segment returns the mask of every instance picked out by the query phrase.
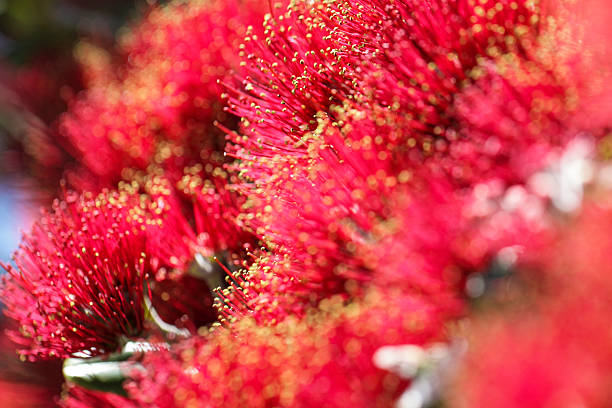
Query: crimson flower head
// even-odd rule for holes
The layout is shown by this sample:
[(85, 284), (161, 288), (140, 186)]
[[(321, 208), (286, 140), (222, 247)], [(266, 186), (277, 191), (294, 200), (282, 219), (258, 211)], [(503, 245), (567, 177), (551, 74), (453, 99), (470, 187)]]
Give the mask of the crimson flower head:
[(97, 196), (66, 194), (64, 201), (55, 201), (52, 212), (43, 214), (23, 240), (14, 256), (15, 266), (3, 265), (9, 273), (4, 277), (1, 291), (6, 314), (20, 323), (19, 332), (10, 333), (14, 340), (24, 348), (19, 352), (32, 359), (39, 357), (66, 357), (78, 351), (92, 356), (115, 350), (122, 337), (132, 338), (138, 336), (143, 328), (145, 311), (144, 307), (145, 281), (152, 273), (147, 254), (146, 237), (148, 225), (138, 196), (106, 192)]
[(356, 407), (391, 406), (410, 381), (379, 365), (374, 355), (381, 347), (391, 345), (422, 345), (443, 340), (445, 336), (443, 322), (436, 310), (417, 297), (406, 295), (397, 290), (369, 292), (362, 300), (348, 305), (338, 297), (328, 299), (301, 319), (293, 317), (272, 326), (260, 326), (247, 317), (226, 329), (217, 329), (206, 335), (190, 339), (167, 351), (148, 354), (142, 362), (145, 369), (135, 374), (135, 379), (126, 386), (130, 398), (140, 406), (153, 406), (166, 408), (190, 406), (267, 407)]
[[(72, 104), (60, 120), (59, 128), (78, 164), (76, 169), (68, 169), (68, 180), (74, 188), (96, 189), (102, 187), (112, 187), (119, 181), (126, 178), (126, 169), (146, 170), (149, 165), (161, 165), (167, 173), (172, 172), (174, 182), (182, 176), (182, 168), (198, 163), (212, 151), (222, 152), (224, 144), (224, 135), (215, 125), (216, 120), (231, 127), (237, 120), (224, 112), (219, 81), (233, 69), (239, 69), (240, 58), (235, 52), (248, 26), (261, 17), (260, 6), (251, 0), (216, 1), (177, 2), (153, 7), (139, 24), (132, 26), (119, 42), (119, 69), (108, 67), (108, 73), (95, 76), (89, 86)], [(82, 47), (83, 60), (91, 59), (96, 60), (98, 53)]]

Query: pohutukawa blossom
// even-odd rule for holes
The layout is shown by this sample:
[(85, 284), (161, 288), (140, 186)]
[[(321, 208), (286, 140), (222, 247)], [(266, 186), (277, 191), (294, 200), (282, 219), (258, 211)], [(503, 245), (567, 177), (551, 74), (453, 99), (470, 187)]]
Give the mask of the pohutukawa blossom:
[[(488, 2), (477, 5), (462, 1), (454, 2), (435, 2), (426, 8), (417, 2), (402, 3), (385, 11), (384, 2), (361, 5), (364, 24), (377, 22), (379, 16), (385, 22), (375, 34), (380, 43), (387, 44), (378, 54), (387, 58), (379, 63), (373, 58), (371, 74), (366, 82), (375, 101), (412, 120), (403, 140), (422, 152), (415, 166), (433, 166), (448, 173), (449, 177), (462, 185), (498, 178), (510, 183), (523, 183), (542, 165), (549, 151), (563, 146), (582, 131), (588, 131), (598, 138), (605, 134), (605, 124), (586, 123), (578, 130), (575, 125), (577, 119), (584, 115), (581, 106), (590, 105), (586, 89), (601, 88), (598, 84), (610, 75), (608, 70), (595, 66), (590, 76), (580, 72), (576, 45), (588, 36), (584, 21), (568, 23), (569, 18), (563, 15), (568, 6), (563, 2), (553, 7), (544, 1), (542, 7), (536, 2)], [(589, 52), (600, 56), (599, 46), (588, 46)], [(560, 26), (572, 31), (572, 35), (561, 34)], [(345, 29), (339, 24), (337, 33), (342, 37)]]
[[(477, 5), (464, 1), (449, 2), (434, 2), (426, 7), (418, 2), (389, 5), (385, 2), (368, 3), (354, 2), (352, 7), (361, 10), (357, 17), (346, 17), (374, 29), (363, 32), (362, 41), (374, 48), (364, 71), (367, 79), (361, 83), (369, 97), (363, 102), (380, 104), (402, 118), (404, 125), (403, 137), (395, 138), (394, 144), (406, 144), (413, 152), (409, 159), (415, 167), (429, 166), (448, 173), (448, 177), (463, 186), (487, 179), (500, 178), (509, 183), (523, 183), (542, 163), (548, 150), (562, 145), (575, 135), (566, 119), (574, 110), (570, 102), (580, 79), (571, 81), (560, 73), (572, 63), (557, 57), (558, 67), (550, 63), (555, 49), (565, 46), (561, 40), (553, 40), (537, 2), (488, 2)], [(341, 38), (355, 38), (352, 26), (338, 23), (335, 33)]]
[[(241, 159), (239, 170), (253, 180), (266, 180), (277, 173), (275, 157), (304, 156), (309, 138), (304, 136), (316, 128), (315, 114), (330, 117), (329, 126), (353, 126), (357, 119), (338, 114), (332, 107), (349, 102), (355, 108), (366, 112), (380, 108), (388, 109), (387, 117), (395, 116), (396, 133), (390, 144), (409, 150), (404, 167), (432, 167), (435, 172), (443, 171), (461, 186), (498, 178), (510, 183), (522, 183), (542, 165), (548, 151), (564, 144), (576, 135), (575, 121), (582, 111), (577, 109), (576, 96), (607, 78), (600, 72), (594, 79), (579, 73), (575, 76), (573, 44), (556, 32), (567, 20), (552, 18), (534, 2), (487, 2), (477, 5), (461, 0), (449, 2), (436, 1), (426, 5), (416, 2), (401, 3), (349, 1), (309, 5), (300, 3), (290, 6), (288, 13), (268, 21), (266, 46), (250, 39), (247, 45), (251, 75), (245, 79), (243, 92), (230, 91), (232, 108), (243, 117), (242, 136), (231, 136), (236, 145), (228, 150)], [(297, 49), (291, 59), (279, 50), (287, 48), (289, 43)], [(332, 96), (312, 107), (317, 98), (307, 98), (318, 93)], [(588, 129), (601, 137), (604, 127)], [(583, 36), (581, 29), (572, 29), (579, 39)], [(568, 51), (556, 56), (559, 47)], [(288, 69), (302, 63), (303, 69)], [(301, 86), (302, 81), (311, 82), (311, 86)], [(328, 64), (330, 55), (338, 59)], [(339, 143), (330, 142), (334, 149)]]
[[(243, 131), (249, 138), (236, 138), (236, 143), (244, 148), (236, 150), (239, 156), (265, 157), (276, 154), (289, 154), (301, 144), (302, 134), (315, 128), (314, 114), (320, 112), (331, 114), (329, 108), (350, 99), (361, 100), (368, 106), (376, 103), (408, 116), (412, 130), (430, 135), (429, 140), (442, 136), (440, 131), (447, 121), (447, 111), (455, 94), (471, 80), (472, 70), (485, 61), (507, 52), (522, 53), (532, 37), (538, 21), (535, 7), (523, 3), (497, 2), (476, 7), (462, 0), (449, 3), (438, 1), (426, 5), (416, 2), (403, 3), (344, 1), (325, 4), (298, 2), (289, 6), (287, 13), (268, 20), (266, 24), (266, 45), (247, 37), (248, 64), (251, 73), (244, 81), (244, 91), (232, 94), (232, 108), (245, 120)], [(514, 32), (506, 33), (504, 27), (511, 27)], [(488, 21), (485, 25), (482, 17), (486, 13)]]
[[(246, 37), (241, 56), (245, 57), (245, 73), (235, 79), (238, 84), (227, 84), (230, 111), (241, 118), (241, 134), (230, 134), (230, 138), (235, 144), (227, 149), (230, 154), (249, 163), (249, 167), (244, 166), (240, 170), (254, 179), (264, 175), (251, 174), (250, 166), (265, 169), (265, 163), (259, 163), (258, 158), (264, 160), (278, 155), (288, 157), (302, 155), (306, 146), (302, 140), (304, 134), (317, 128), (316, 113), (328, 111), (330, 107), (352, 97), (356, 73), (352, 71), (348, 56), (358, 52), (349, 45), (342, 45), (332, 42), (323, 20), (316, 13), (314, 7), (306, 2), (299, 1), (290, 3), (284, 12), (282, 4), (276, 4), (264, 21), (264, 39), (255, 34)], [(262, 170), (267, 174), (274, 171)]]
[[(240, 59), (235, 51), (248, 26), (262, 17), (258, 2), (240, 1), (227, 2), (198, 2), (187, 4), (174, 3), (153, 8), (142, 22), (133, 26), (121, 39), (117, 68), (107, 61), (114, 56), (102, 55), (110, 72), (102, 72), (91, 75), (89, 87), (72, 105), (61, 121), (60, 127), (79, 162), (79, 168), (67, 170), (68, 183), (77, 188), (96, 191), (101, 187), (115, 187), (121, 179), (132, 185), (130, 191), (147, 193), (154, 197), (153, 206), (158, 196), (164, 208), (158, 206), (154, 211), (163, 214), (166, 234), (153, 234), (148, 238), (160, 265), (186, 271), (193, 262), (194, 254), (223, 256), (229, 262), (237, 262), (237, 252), (243, 251), (243, 245), (254, 241), (252, 236), (243, 232), (234, 220), (242, 200), (226, 187), (232, 180), (223, 166), (226, 161), (223, 152), (225, 142), (223, 134), (215, 125), (217, 121), (233, 129), (237, 120), (223, 111), (220, 85), (217, 81), (239, 66)], [(89, 65), (100, 59), (99, 50), (81, 45), (79, 55)]]
[[(27, 234), (2, 289), (8, 315), (19, 321), (22, 330), (11, 334), (29, 357), (104, 355), (117, 351), (127, 339), (158, 340), (145, 317), (190, 339), (165, 338), (164, 348), (145, 354), (125, 385), (130, 400), (68, 386), (65, 406), (227, 406), (234, 407), (391, 406), (410, 396), (430, 367), (399, 360), (438, 341), (449, 343), (469, 329), (475, 337), (460, 372), (457, 405), (565, 405), (604, 406), (610, 398), (607, 373), (612, 371), (609, 330), (605, 331), (610, 281), (605, 277), (607, 212), (587, 207), (587, 221), (549, 252), (542, 250), (559, 207), (541, 186), (542, 176), (555, 184), (554, 159), (563, 162), (574, 140), (588, 140), (608, 155), (610, 95), (604, 84), (611, 78), (606, 49), (609, 28), (594, 17), (593, 33), (570, 4), (524, 0), (299, 1), (272, 4), (259, 33), (260, 6), (249, 0), (212, 1), (157, 6), (121, 39), (117, 69), (108, 54), (98, 66), (94, 49), (79, 49), (91, 68), (89, 89), (72, 105), (59, 126), (79, 164), (67, 170), (69, 184), (85, 190), (119, 185), (120, 193), (68, 195)], [(503, 285), (502, 296), (527, 306), (500, 313), (500, 324), (463, 323), (458, 319), (471, 311), (465, 293), (476, 298), (475, 278), (505, 262), (506, 269), (523, 267), (524, 293)], [(561, 168), (557, 189), (568, 190), (567, 177), (581, 182), (572, 210), (579, 208), (590, 166)], [(381, 348), (391, 353), (391, 361), (379, 361)]]
[(11, 336), (22, 346), (21, 353), (29, 357), (66, 357), (78, 352), (93, 355), (114, 351), (124, 338), (135, 338), (141, 334), (145, 322), (144, 297), (147, 291), (146, 280), (154, 276), (146, 238), (149, 228), (156, 228), (144, 216), (143, 207), (138, 196), (108, 192), (97, 196), (86, 194), (80, 196), (70, 193), (66, 194), (64, 201), (55, 201), (52, 212), (43, 214), (30, 233), (25, 235), (19, 250), (14, 255), (16, 267), (4, 265), (9, 274), (3, 278), (2, 295), (6, 314), (20, 323), (19, 332), (12, 332)]
[[(509, 214), (505, 218), (514, 219), (516, 231), (506, 225), (501, 229), (499, 220), (471, 212), (473, 198), (457, 191), (455, 185), (446, 180), (443, 173), (409, 166), (412, 150), (392, 143), (404, 133), (401, 118), (384, 110), (353, 109), (346, 112), (336, 108), (335, 115), (344, 119), (344, 126), (328, 126), (327, 120), (319, 120), (319, 129), (303, 137), (310, 148), (299, 157), (274, 156), (266, 163), (277, 172), (263, 181), (255, 181), (256, 191), (249, 193), (250, 210), (241, 218), (278, 256), (266, 256), (267, 261), (255, 266), (269, 268), (275, 278), (265, 279), (266, 271), (251, 271), (251, 277), (269, 281), (257, 295), (265, 298), (279, 296), (280, 309), (286, 308), (299, 315), (300, 308), (286, 301), (284, 295), (291, 292), (299, 304), (312, 305), (332, 294), (347, 293), (347, 285), (363, 286), (392, 284), (410, 291), (432, 294), (432, 301), (450, 312), (457, 311), (465, 270), (479, 268), (503, 246), (524, 242), (527, 234), (521, 236), (517, 231), (529, 230), (522, 219)], [(257, 304), (256, 300), (249, 299), (249, 304)], [(231, 301), (239, 309), (240, 302)]]
[(231, 127), (235, 120), (223, 111), (219, 81), (233, 69), (238, 69), (240, 60), (235, 51), (248, 26), (261, 16), (257, 2), (234, 0), (225, 1), (178, 3), (154, 7), (140, 24), (133, 26), (121, 40), (120, 59), (125, 63), (109, 75), (97, 75), (87, 90), (72, 104), (60, 122), (60, 128), (81, 168), (92, 175), (88, 178), (77, 171), (69, 171), (68, 180), (77, 188), (115, 187), (117, 182), (125, 178), (127, 169), (146, 170), (150, 164), (161, 165), (167, 169), (173, 181), (181, 177), (183, 166), (193, 165), (206, 158), (200, 155), (223, 151), (224, 139), (222, 132), (215, 127), (215, 120)]
[(218, 329), (200, 339), (189, 340), (173, 351), (147, 356), (143, 363), (147, 370), (134, 382), (127, 386), (131, 397), (142, 406), (176, 407), (194, 405), (272, 407), (309, 407), (321, 404), (336, 407), (350, 405), (359, 407), (389, 406), (406, 387), (408, 380), (376, 366), (372, 356), (380, 346), (392, 344), (422, 344), (445, 339), (444, 329), (435, 311), (417, 297), (404, 296), (394, 291), (367, 294), (362, 301), (347, 305), (339, 298), (330, 299), (302, 319), (290, 318), (275, 326), (267, 327), (258, 326), (250, 319), (243, 319), (228, 329)]
[[(244, 79), (242, 90), (230, 89), (230, 108), (244, 118), (240, 134), (229, 135), (235, 144), (227, 149), (240, 160), (235, 165), (245, 180), (241, 187), (250, 200), (243, 221), (271, 246), (294, 261), (294, 277), (318, 286), (317, 295), (341, 290), (345, 278), (368, 282), (374, 273), (355, 253), (356, 247), (371, 260), (379, 237), (374, 231), (398, 218), (391, 203), (395, 194), (423, 201), (422, 186), (439, 179), (446, 183), (453, 210), (442, 215), (438, 224), (435, 214), (422, 213), (428, 220), (404, 218), (404, 230), (423, 230), (423, 236), (443, 236), (434, 252), (430, 248), (405, 246), (399, 253), (415, 253), (412, 259), (430, 259), (415, 267), (415, 276), (430, 277), (425, 270), (440, 278), (443, 270), (457, 268), (469, 258), (471, 266), (483, 264), (482, 257), (494, 254), (502, 241), (510, 245), (521, 241), (519, 227), (474, 234), (480, 237), (479, 245), (463, 245), (466, 254), (451, 254), (447, 243), (467, 238), (466, 231), (474, 228), (463, 216), (470, 205), (469, 189), (477, 183), (500, 179), (504, 184), (523, 183), (542, 165), (548, 151), (577, 135), (564, 118), (574, 113), (568, 101), (574, 86), (560, 78), (548, 64), (541, 63), (551, 50), (547, 31), (540, 27), (539, 7), (530, 2), (499, 2), (474, 5), (466, 1), (389, 4), (385, 2), (366, 3), (349, 1), (329, 5), (300, 3), (290, 5), (287, 13), (266, 20), (266, 44), (247, 38), (249, 76)], [(454, 212), (456, 222), (449, 222), (447, 216)], [(444, 229), (450, 225), (458, 227), (452, 232)]]

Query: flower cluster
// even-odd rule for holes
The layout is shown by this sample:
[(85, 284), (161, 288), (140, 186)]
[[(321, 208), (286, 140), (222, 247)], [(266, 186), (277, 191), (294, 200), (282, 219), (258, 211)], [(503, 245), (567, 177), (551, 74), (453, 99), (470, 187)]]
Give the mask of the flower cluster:
[(223, 151), (223, 133), (215, 128), (214, 122), (231, 123), (231, 119), (223, 111), (219, 81), (231, 70), (240, 67), (236, 51), (248, 25), (254, 24), (259, 14), (257, 4), (246, 1), (216, 2), (197, 1), (189, 4), (177, 3), (151, 10), (143, 21), (133, 27), (120, 40), (120, 48), (114, 57), (92, 47), (81, 47), (82, 58), (87, 67), (93, 65), (105, 56), (112, 61), (102, 65), (107, 69), (92, 76), (88, 89), (74, 101), (60, 122), (60, 130), (69, 143), (78, 163), (78, 168), (66, 175), (75, 188), (113, 187), (132, 170), (146, 170), (149, 165), (163, 166), (167, 175), (175, 181), (182, 176), (183, 167), (196, 164), (219, 166), (224, 160), (218, 153)]
[(68, 195), (64, 201), (55, 203), (53, 213), (44, 215), (35, 225), (31, 233), (24, 237), (22, 245), (14, 257), (17, 268), (6, 266), (9, 273), (4, 281), (3, 296), (7, 304), (7, 314), (21, 323), (20, 332), (13, 334), (21, 344), (30, 346), (32, 355), (64, 357), (76, 352), (87, 352), (95, 355), (116, 349), (121, 336), (132, 338), (140, 335), (144, 324), (143, 298), (147, 290), (146, 280), (154, 272), (151, 268), (146, 245), (146, 220), (140, 213), (140, 203), (117, 194), (104, 194), (98, 197)]
[(442, 322), (428, 305), (417, 298), (407, 298), (397, 291), (391, 291), (366, 294), (361, 301), (346, 306), (341, 298), (329, 298), (301, 319), (291, 317), (272, 327), (257, 325), (250, 318), (242, 319), (229, 330), (216, 331), (207, 336), (184, 343), (174, 351), (150, 356), (144, 362), (148, 375), (129, 387), (130, 395), (141, 406), (154, 406), (165, 407), (209, 404), (216, 407), (221, 405), (262, 407), (275, 406), (309, 407), (319, 405), (341, 406), (347, 403), (359, 407), (390, 406), (407, 385), (407, 379), (376, 366), (372, 356), (381, 346), (406, 343), (422, 344), (444, 338)]
[[(249, 0), (178, 2), (155, 6), (121, 38), (116, 56), (82, 43), (78, 51), (88, 74), (88, 88), (69, 106), (58, 127), (76, 161), (65, 173), (70, 189), (25, 237), (3, 281), (1, 296), (8, 315), (21, 326), (10, 334), (28, 358), (66, 358), (63, 406), (194, 407), (432, 406), (443, 400), (447, 406), (565, 406), (566, 401), (589, 406), (606, 406), (610, 336), (603, 332), (609, 300), (605, 264), (609, 187), (610, 101), (606, 17), (576, 17), (573, 3), (521, 0), (376, 0), (294, 1), (263, 6)], [(583, 195), (598, 204), (580, 207)], [(581, 209), (587, 221), (570, 221)], [(589, 349), (586, 339), (599, 337)]]

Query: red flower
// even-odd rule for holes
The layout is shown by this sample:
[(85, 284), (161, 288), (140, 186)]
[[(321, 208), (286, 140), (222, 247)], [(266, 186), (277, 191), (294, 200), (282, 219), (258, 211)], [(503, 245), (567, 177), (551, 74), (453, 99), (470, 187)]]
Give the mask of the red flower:
[(55, 201), (52, 213), (45, 213), (24, 238), (21, 246), (14, 256), (17, 267), (4, 265), (9, 273), (3, 280), (2, 297), (6, 307), (5, 313), (20, 323), (20, 330), (10, 334), (23, 348), (21, 353), (30, 357), (66, 357), (77, 352), (95, 355), (114, 351), (123, 337), (132, 338), (140, 336), (144, 323), (144, 299), (146, 281), (156, 273), (151, 267), (146, 238), (147, 230), (156, 226), (149, 225), (138, 197), (115, 193), (104, 193), (96, 197), (88, 193), (79, 197), (73, 194), (67, 194), (64, 201)]
[(244, 319), (227, 329), (219, 329), (200, 339), (191, 340), (170, 352), (148, 355), (143, 363), (146, 369), (135, 381), (127, 386), (130, 396), (142, 406), (170, 407), (194, 405), (238, 407), (247, 405), (251, 407), (310, 407), (320, 405), (339, 407), (349, 405), (359, 407), (390, 406), (407, 385), (407, 381), (390, 372), (377, 368), (372, 357), (380, 346), (410, 343), (423, 344), (444, 338), (441, 322), (435, 310), (424, 304), (417, 298), (402, 296), (394, 291), (371, 293), (362, 302), (346, 305), (339, 299), (330, 299), (301, 320), (291, 318), (273, 327), (256, 326), (251, 319)]
[[(303, 137), (316, 128), (315, 114), (328, 115), (335, 126), (342, 126), (342, 121), (331, 108), (353, 99), (367, 110), (375, 104), (403, 115), (401, 121), (405, 129), (404, 137), (396, 140), (397, 145), (412, 139), (411, 147), (415, 146), (427, 156), (439, 146), (452, 141), (452, 135), (446, 135), (445, 129), (454, 123), (451, 113), (454, 96), (470, 83), (479, 65), (504, 53), (521, 56), (531, 49), (538, 21), (536, 8), (525, 2), (492, 2), (476, 6), (462, 0), (449, 2), (437, 1), (426, 4), (411, 1), (394, 4), (385, 1), (363, 2), (357, 0), (321, 5), (292, 4), (286, 13), (267, 20), (265, 43), (252, 37), (247, 44), (249, 75), (244, 77), (243, 90), (230, 92), (232, 110), (243, 118), (242, 134), (249, 137), (233, 137), (236, 146), (229, 151), (258, 169), (276, 155), (292, 156), (304, 154), (309, 142)], [(245, 165), (243, 171), (254, 179), (260, 176)]]
[[(183, 167), (197, 163), (212, 151), (222, 152), (224, 144), (223, 134), (215, 126), (215, 120), (232, 127), (235, 120), (224, 112), (220, 96), (222, 87), (216, 82), (240, 65), (236, 50), (247, 26), (261, 15), (256, 2), (234, 0), (184, 4), (178, 3), (153, 8), (143, 21), (122, 37), (120, 54), (125, 63), (108, 75), (97, 75), (87, 91), (72, 105), (61, 121), (60, 128), (79, 163), (79, 169), (69, 171), (68, 180), (75, 188), (96, 189), (103, 187), (115, 187), (118, 181), (129, 177), (128, 169), (146, 170), (149, 165), (161, 165), (174, 182), (181, 178)], [(81, 170), (85, 170), (94, 177), (86, 178)]]
[[(244, 78), (242, 90), (230, 89), (232, 110), (244, 118), (240, 134), (230, 134), (234, 144), (227, 149), (240, 160), (234, 165), (244, 179), (240, 187), (249, 200), (242, 221), (284, 259), (279, 274), (300, 284), (291, 285), (296, 294), (304, 287), (316, 288), (311, 298), (320, 299), (331, 293), (343, 292), (346, 281), (369, 282), (381, 273), (388, 280), (394, 276), (387, 271), (404, 271), (402, 283), (417, 290), (444, 286), (448, 270), (460, 288), (462, 267), (482, 267), (504, 245), (521, 244), (542, 225), (530, 225), (523, 207), (481, 217), (472, 215), (472, 188), (497, 182), (504, 189), (515, 183), (522, 184), (544, 164), (549, 152), (571, 140), (578, 132), (569, 118), (576, 114), (568, 99), (580, 80), (570, 81), (559, 73), (570, 66), (568, 60), (558, 59), (563, 68), (551, 66), (544, 61), (550, 55), (548, 27), (540, 27), (540, 10), (530, 2), (487, 2), (477, 5), (461, 1), (407, 2), (400, 3), (347, 1), (330, 5), (292, 4), (285, 14), (266, 20), (266, 42), (251, 37), (247, 48), (249, 75)], [(388, 268), (383, 255), (389, 247), (404, 255), (405, 265)], [(401, 225), (396, 232), (388, 233), (394, 223)], [(551, 44), (566, 45), (556, 39)]]

